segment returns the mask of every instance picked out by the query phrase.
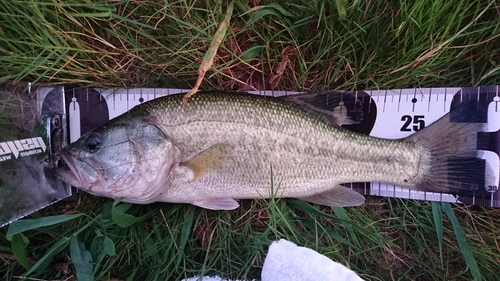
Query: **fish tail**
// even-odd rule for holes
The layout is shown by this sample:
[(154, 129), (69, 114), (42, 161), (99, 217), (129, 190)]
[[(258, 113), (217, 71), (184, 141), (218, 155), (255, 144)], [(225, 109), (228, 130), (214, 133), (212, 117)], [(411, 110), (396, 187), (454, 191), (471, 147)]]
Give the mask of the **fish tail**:
[(475, 195), (486, 194), (486, 183), (490, 182), (494, 178), (492, 169), (485, 160), (478, 157), (477, 144), (478, 133), (484, 126), (483, 122), (477, 112), (477, 103), (467, 102), (458, 107), (453, 111), (429, 126), (419, 131), (408, 138), (419, 146), (424, 147), (426, 151), (430, 153), (430, 168), (423, 175), (420, 181), (416, 183), (414, 189), (425, 191), (438, 192), (462, 195)]

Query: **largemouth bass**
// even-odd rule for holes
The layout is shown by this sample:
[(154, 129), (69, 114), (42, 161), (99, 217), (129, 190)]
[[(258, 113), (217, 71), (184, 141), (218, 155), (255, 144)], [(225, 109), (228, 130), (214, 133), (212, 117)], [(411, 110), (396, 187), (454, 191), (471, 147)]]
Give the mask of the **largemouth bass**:
[[(364, 203), (364, 196), (340, 184), (355, 182), (383, 182), (418, 190), (445, 192), (458, 188), (478, 176), (475, 170), (469, 167), (467, 160), (476, 155), (477, 132), (481, 129), (482, 124), (452, 123), (448, 114), (428, 127), (407, 138), (396, 140), (379, 139), (352, 132), (340, 127), (331, 116), (320, 113), (294, 101), (294, 97), (273, 98), (240, 93), (200, 92), (191, 98), (186, 107), (182, 103), (182, 95), (167, 96), (146, 102), (86, 134), (61, 152), (61, 157), (68, 165), (57, 172), (61, 178), (76, 187), (95, 195), (122, 199), (126, 202), (145, 204), (156, 202), (186, 203), (213, 210), (229, 210), (237, 208), (239, 199), (268, 198), (272, 196), (297, 198), (317, 204), (333, 206), (356, 206)], [(459, 159), (450, 165), (450, 158)]]

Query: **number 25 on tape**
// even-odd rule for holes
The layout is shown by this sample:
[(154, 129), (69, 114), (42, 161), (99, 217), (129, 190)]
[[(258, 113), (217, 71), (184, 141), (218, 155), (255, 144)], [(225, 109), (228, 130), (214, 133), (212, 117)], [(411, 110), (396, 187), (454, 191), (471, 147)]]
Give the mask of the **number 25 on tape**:
[(407, 115), (403, 115), (400, 120), (404, 122), (404, 123), (400, 130), (400, 131), (405, 132), (414, 131), (418, 131), (424, 128), (425, 126), (424, 115), (413, 115), (415, 116)]

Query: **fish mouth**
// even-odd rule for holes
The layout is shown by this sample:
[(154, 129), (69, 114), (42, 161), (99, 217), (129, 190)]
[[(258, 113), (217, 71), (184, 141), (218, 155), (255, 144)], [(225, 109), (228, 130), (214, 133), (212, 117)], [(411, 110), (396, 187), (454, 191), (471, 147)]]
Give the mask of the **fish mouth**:
[(66, 167), (62, 167), (57, 169), (57, 176), (68, 183), (77, 188), (83, 188), (83, 179), (81, 175), (76, 167), (76, 165), (72, 157), (61, 152), (60, 156), (66, 165)]

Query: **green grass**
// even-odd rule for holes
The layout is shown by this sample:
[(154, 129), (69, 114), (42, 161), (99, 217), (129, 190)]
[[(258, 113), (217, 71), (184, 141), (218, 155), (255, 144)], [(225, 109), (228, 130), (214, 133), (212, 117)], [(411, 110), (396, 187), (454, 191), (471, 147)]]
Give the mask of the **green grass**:
[[(63, 208), (77, 208), (70, 210), (85, 214), (67, 222), (22, 232), (30, 242), (26, 249), (28, 258), (33, 263), (43, 258), (54, 244), (60, 243), (64, 246), (45, 267), (39, 265), (29, 276), (46, 280), (63, 279), (76, 274), (80, 265), (72, 264), (69, 241), (73, 237), (81, 242), (92, 258), (93, 274), (97, 280), (107, 280), (111, 278), (135, 280), (147, 279), (170, 280), (192, 276), (200, 273), (233, 277), (258, 277), (269, 244), (274, 240), (285, 238), (318, 251), (337, 261), (347, 265), (368, 280), (470, 280), (472, 275), (457, 241), (457, 236), (449, 219), (444, 215), (439, 227), (442, 233), (442, 250), (440, 250), (430, 203), (406, 200), (371, 198), (365, 206), (358, 208), (347, 208), (342, 216), (338, 210), (310, 205), (298, 200), (266, 200), (244, 201), (240, 209), (230, 212), (218, 212), (202, 210), (186, 205), (164, 204), (154, 204), (146, 206), (132, 205), (127, 213), (143, 219), (125, 228), (119, 226), (120, 221), (112, 218), (112, 201), (79, 193), (80, 205), (71, 200), (51, 207), (31, 217), (47, 219), (50, 215), (63, 213)], [(496, 246), (500, 232), (497, 219), (500, 214), (498, 209), (484, 209), (473, 211), (465, 207), (457, 206), (453, 210), (459, 221), (470, 252), (477, 263), (478, 273), (486, 280), (496, 280), (500, 255)], [(4, 263), (0, 270), (10, 279), (27, 272), (13, 259), (7, 258), (6, 253), (11, 253), (11, 243), (6, 241), (7, 227), (0, 233), (0, 251), (3, 255)]]
[[(352, 268), (367, 280), (496, 280), (500, 269), (500, 209), (473, 208), (409, 200), (370, 198), (365, 206), (358, 208), (335, 209), (313, 206), (294, 199), (243, 201), (241, 209), (230, 212), (215, 212), (178, 204), (128, 205), (79, 193), (71, 198), (32, 215), (31, 219), (52, 220), (51, 216), (76, 213), (82, 215), (71, 220), (7, 235), (9, 228), (0, 228), (0, 275), (8, 279), (19, 279), (27, 273), (34, 280), (64, 280), (92, 276), (97, 280), (174, 280), (201, 273), (234, 277), (258, 277), (269, 245), (274, 240), (286, 238), (302, 246), (310, 247)], [(336, 2), (324, 0), (302, 1), (295, 0), (285, 4), (270, 4), (262, 1), (258, 7), (243, 1), (236, 1), (228, 32), (202, 85), (206, 89), (281, 89), (285, 90), (356, 89), (487, 85), (500, 83), (500, 12), (494, 1), (435, 0), (431, 1), (350, 1), (345, 8), (345, 17), (339, 14)], [(199, 65), (226, 11), (228, 1), (55, 1), (0, 1), (0, 82), (32, 82), (81, 86), (122, 87), (152, 86), (189, 88), (195, 84)], [(23, 99), (13, 96), (11, 101), (1, 104), (13, 104)], [(0, 121), (11, 122), (1, 112)]]
[[(498, 48), (499, 36), (498, 12), (493, 1), (354, 1), (346, 9), (346, 19), (340, 19), (334, 1), (315, 0), (307, 3), (300, 1), (256, 7), (237, 1), (229, 32), (207, 80), (202, 86), (206, 88), (269, 88), (269, 77), (283, 59), (282, 50), (288, 47), (290, 61), (275, 88), (297, 90), (376, 88), (494, 84), (498, 81)], [(107, 86), (182, 86), (186, 87), (194, 84), (198, 67), (212, 37), (223, 18), (228, 3), (224, 1), (204, 2), (189, 0), (172, 2), (154, 1), (61, 1), (3, 1), (0, 7), (0, 80), (29, 81)]]

